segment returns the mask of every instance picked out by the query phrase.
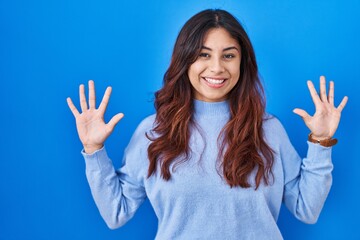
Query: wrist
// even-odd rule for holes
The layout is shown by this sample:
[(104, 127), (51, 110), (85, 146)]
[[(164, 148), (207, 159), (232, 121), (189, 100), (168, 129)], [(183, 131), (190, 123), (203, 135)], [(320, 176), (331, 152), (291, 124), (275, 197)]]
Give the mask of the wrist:
[(103, 146), (103, 144), (99, 145), (91, 145), (93, 144), (89, 145), (87, 144), (83, 146), (84, 148), (84, 150), (86, 154), (91, 154), (98, 150), (100, 150)]
[(310, 133), (312, 139), (317, 140), (315, 141), (320, 141), (328, 139), (332, 139), (331, 138), (330, 136), (326, 137), (322, 136), (318, 136), (312, 133)]
[(334, 146), (338, 141), (337, 139), (330, 137), (325, 138), (321, 137), (314, 136), (311, 132), (308, 136), (308, 141), (314, 143), (322, 145), (320, 146), (329, 147)]

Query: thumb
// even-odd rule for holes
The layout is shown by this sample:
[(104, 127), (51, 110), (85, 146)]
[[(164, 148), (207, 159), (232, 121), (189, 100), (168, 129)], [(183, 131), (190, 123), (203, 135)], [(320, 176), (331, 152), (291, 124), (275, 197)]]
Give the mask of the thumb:
[(119, 113), (117, 114), (111, 118), (112, 119), (108, 122), (107, 126), (111, 133), (115, 127), (118, 123), (124, 116), (124, 114), (123, 113)]
[(293, 111), (293, 112), (303, 118), (304, 121), (308, 121), (311, 117), (305, 110), (297, 108), (296, 107)]

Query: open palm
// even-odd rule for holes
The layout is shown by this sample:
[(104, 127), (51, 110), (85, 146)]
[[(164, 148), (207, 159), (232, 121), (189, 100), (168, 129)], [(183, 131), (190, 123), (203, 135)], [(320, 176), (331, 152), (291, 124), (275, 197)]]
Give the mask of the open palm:
[(307, 84), (313, 101), (315, 105), (316, 110), (314, 115), (310, 116), (305, 110), (297, 108), (293, 112), (302, 117), (305, 123), (312, 133), (315, 139), (320, 140), (331, 138), (335, 133), (340, 121), (341, 113), (347, 102), (348, 98), (345, 96), (337, 108), (334, 105), (334, 82), (330, 81), (329, 93), (327, 97), (326, 88), (326, 84), (325, 77), (321, 75), (320, 80), (320, 97), (318, 94), (312, 82), (308, 80)]
[(112, 132), (114, 128), (124, 115), (121, 113), (117, 114), (107, 123), (105, 123), (104, 118), (105, 111), (109, 101), (112, 89), (109, 86), (106, 90), (100, 105), (97, 110), (96, 107), (95, 88), (94, 83), (91, 79), (88, 84), (89, 86), (89, 108), (86, 100), (85, 93), (84, 85), (80, 85), (79, 90), (81, 114), (72, 102), (71, 98), (67, 98), (67, 102), (69, 107), (73, 114), (76, 120), (76, 124), (79, 137), (84, 147), (85, 153), (91, 153), (101, 148), (108, 137)]

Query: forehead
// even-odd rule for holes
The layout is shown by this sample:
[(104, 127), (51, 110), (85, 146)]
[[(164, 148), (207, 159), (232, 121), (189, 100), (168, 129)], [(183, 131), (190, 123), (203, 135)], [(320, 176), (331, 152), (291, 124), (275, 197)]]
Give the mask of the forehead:
[(212, 49), (220, 49), (227, 48), (233, 46), (238, 48), (239, 49), (240, 47), (238, 41), (230, 35), (230, 34), (226, 29), (222, 28), (214, 28), (212, 29), (211, 29), (206, 33), (204, 38), (203, 45)]

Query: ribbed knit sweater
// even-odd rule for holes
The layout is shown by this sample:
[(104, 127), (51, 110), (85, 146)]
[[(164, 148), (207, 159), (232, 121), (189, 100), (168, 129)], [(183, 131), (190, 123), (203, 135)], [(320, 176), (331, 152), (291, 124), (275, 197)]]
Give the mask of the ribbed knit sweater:
[(300, 220), (307, 223), (316, 223), (331, 186), (333, 166), (331, 160), (331, 149), (308, 142), (308, 152), (305, 158), (301, 159), (291, 144), (287, 135), (279, 120), (268, 115), (263, 122), (264, 136), (266, 141), (275, 153), (274, 164), (272, 170), (274, 178), (270, 185), (261, 184), (255, 191), (254, 173), (249, 180), (253, 187), (247, 188), (235, 187), (231, 188), (226, 182), (218, 170), (218, 137), (221, 130), (230, 118), (229, 107), (227, 101), (212, 103), (194, 100), (194, 117), (197, 127), (192, 129), (190, 141), (191, 154), (189, 159), (171, 170), (171, 179), (167, 181), (163, 180), (159, 169), (152, 177), (147, 178), (149, 162), (147, 155), (147, 149), (151, 141), (144, 134), (150, 133), (154, 125), (155, 115), (150, 116), (143, 120), (137, 128), (125, 151), (121, 168), (116, 171), (104, 147), (92, 154), (82, 153), (86, 162), (86, 174), (96, 204), (104, 220), (111, 229), (118, 228), (131, 219), (142, 202), (148, 197), (158, 219), (158, 230), (155, 239), (187, 239), (283, 239), (276, 222), (283, 202), (293, 215)]

